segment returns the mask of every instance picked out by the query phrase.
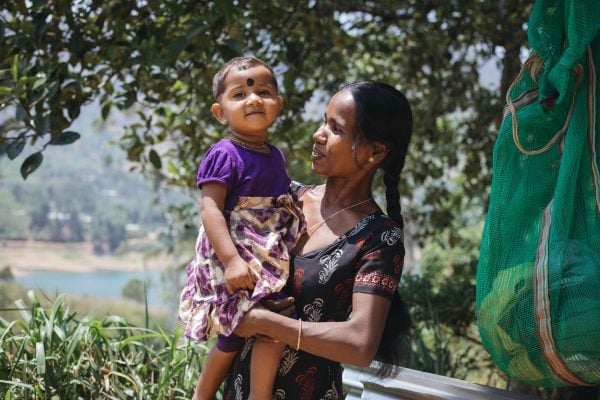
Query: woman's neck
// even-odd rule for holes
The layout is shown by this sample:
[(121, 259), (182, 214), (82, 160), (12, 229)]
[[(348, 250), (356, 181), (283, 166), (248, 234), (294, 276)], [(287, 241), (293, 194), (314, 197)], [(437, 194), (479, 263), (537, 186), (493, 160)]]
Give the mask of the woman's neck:
[(353, 182), (349, 181), (343, 182), (337, 179), (329, 178), (324, 185), (319, 186), (318, 189), (322, 195), (321, 198), (321, 204), (325, 207), (335, 206), (341, 208), (347, 207), (360, 201), (372, 198), (372, 193), (368, 184), (360, 182)]

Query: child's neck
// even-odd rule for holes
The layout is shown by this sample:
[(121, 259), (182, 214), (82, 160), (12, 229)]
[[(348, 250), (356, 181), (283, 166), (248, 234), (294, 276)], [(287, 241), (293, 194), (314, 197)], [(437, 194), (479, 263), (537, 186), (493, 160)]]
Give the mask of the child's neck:
[(254, 140), (250, 141), (245, 137), (233, 132), (231, 132), (227, 137), (230, 141), (242, 147), (253, 150), (262, 151), (268, 151), (269, 148), (267, 143), (265, 140), (261, 141), (256, 141)]

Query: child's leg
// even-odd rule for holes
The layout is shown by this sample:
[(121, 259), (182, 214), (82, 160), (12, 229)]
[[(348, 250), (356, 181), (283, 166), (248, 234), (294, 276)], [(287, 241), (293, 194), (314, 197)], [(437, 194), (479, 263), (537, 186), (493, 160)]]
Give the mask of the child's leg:
[(273, 397), (273, 386), (282, 355), (286, 346), (284, 343), (274, 342), (267, 339), (261, 339), (257, 338), (253, 346), (251, 358), (251, 367), (250, 371), (251, 379), (249, 400), (271, 400)]
[(212, 348), (202, 366), (201, 371), (192, 400), (213, 400), (221, 384), (225, 379), (236, 356), (241, 346), (242, 339), (238, 337), (227, 337), (219, 336), (216, 346)]

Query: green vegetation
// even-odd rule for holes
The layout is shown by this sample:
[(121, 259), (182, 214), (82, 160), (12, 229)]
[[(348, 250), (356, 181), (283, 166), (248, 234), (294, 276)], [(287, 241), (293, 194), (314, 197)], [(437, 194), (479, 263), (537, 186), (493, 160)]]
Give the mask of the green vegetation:
[(185, 399), (190, 397), (206, 352), (206, 347), (193, 344), (181, 338), (181, 330), (176, 330), (175, 334), (169, 334), (159, 328), (153, 329), (136, 327), (120, 316), (111, 315), (101, 319), (86, 317), (79, 319), (76, 313), (69, 311), (64, 296), (60, 295), (46, 309), (32, 291), (27, 294), (28, 302), (19, 299), (16, 303), (20, 318), (11, 321), (0, 317), (0, 393), (3, 399), (71, 399), (80, 398), (125, 399)]

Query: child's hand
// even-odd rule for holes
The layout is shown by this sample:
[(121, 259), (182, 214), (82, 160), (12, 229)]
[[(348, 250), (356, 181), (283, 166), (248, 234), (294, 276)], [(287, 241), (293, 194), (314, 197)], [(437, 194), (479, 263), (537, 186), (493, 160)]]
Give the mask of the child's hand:
[(248, 265), (240, 256), (234, 258), (225, 265), (225, 274), (224, 274), (226, 286), (228, 293), (233, 294), (236, 290), (243, 289), (253, 290), (256, 278), (250, 269)]

